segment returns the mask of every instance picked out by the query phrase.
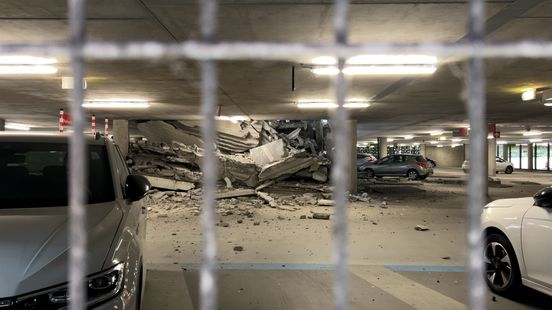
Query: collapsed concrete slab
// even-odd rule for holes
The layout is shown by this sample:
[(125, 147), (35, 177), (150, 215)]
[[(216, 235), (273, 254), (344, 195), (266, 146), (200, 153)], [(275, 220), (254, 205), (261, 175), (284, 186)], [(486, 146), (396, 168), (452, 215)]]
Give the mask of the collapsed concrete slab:
[(258, 177), (260, 182), (278, 178), (285, 175), (291, 175), (296, 173), (306, 168), (316, 164), (317, 159), (313, 157), (307, 157), (306, 152), (302, 151), (293, 154), (281, 160), (265, 166), (262, 169)]

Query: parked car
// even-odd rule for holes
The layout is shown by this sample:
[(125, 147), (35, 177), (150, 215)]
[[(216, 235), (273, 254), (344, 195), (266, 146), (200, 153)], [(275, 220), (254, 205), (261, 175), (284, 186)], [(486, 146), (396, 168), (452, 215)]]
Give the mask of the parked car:
[(368, 163), (373, 162), (375, 162), (377, 159), (374, 155), (366, 153), (357, 153), (357, 169), (358, 171), (362, 171)]
[[(69, 228), (68, 209), (68, 136), (58, 134), (52, 135), (24, 134), (1, 134), (0, 139), (0, 267), (0, 309), (65, 309), (70, 298), (67, 285), (69, 252), (68, 245), (68, 232)], [(87, 276), (87, 309), (139, 309), (143, 279), (143, 263), (142, 256), (146, 230), (145, 209), (139, 200), (146, 194), (150, 186), (146, 178), (130, 174), (117, 146), (107, 138), (91, 138), (86, 139), (87, 151), (88, 177), (86, 210), (87, 214), (86, 228), (88, 240), (86, 272)]]
[(374, 162), (367, 163), (361, 171), (365, 173), (368, 178), (390, 176), (403, 176), (413, 180), (418, 179), (424, 179), (433, 174), (433, 169), (428, 164), (424, 156), (407, 154), (397, 154), (384, 157)]
[(485, 241), (484, 246), (484, 261), (486, 268), (486, 281), (491, 290), (500, 294), (508, 294), (516, 292), (522, 284), (544, 293), (552, 296), (552, 268), (550, 268), (550, 260), (552, 256), (552, 248), (549, 243), (552, 238), (552, 188), (548, 187), (539, 191), (532, 197), (496, 200), (485, 206), (482, 216), (482, 226), (484, 230)]
[[(496, 157), (496, 173), (502, 172), (508, 174), (509, 174), (513, 173), (514, 169), (514, 165), (510, 162), (503, 159), (499, 157)], [(465, 160), (462, 165), (462, 170), (466, 173), (470, 172), (469, 171), (469, 160)]]
[(437, 166), (437, 163), (432, 159), (428, 157), (425, 158), (426, 160), (431, 166), (433, 168)]

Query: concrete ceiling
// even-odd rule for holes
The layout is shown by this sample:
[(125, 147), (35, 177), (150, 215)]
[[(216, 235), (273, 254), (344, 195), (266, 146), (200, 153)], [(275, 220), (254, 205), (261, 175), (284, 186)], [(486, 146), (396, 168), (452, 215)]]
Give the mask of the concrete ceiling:
[[(438, 70), (433, 76), (412, 78), (390, 77), (357, 77), (350, 81), (350, 96), (356, 98), (375, 99), (371, 108), (352, 111), (353, 117), (359, 120), (359, 137), (363, 139), (378, 136), (397, 136), (465, 126), (467, 117), (463, 99), (463, 64), (453, 59), (442, 59)], [(156, 62), (116, 61), (87, 63), (88, 98), (142, 98), (152, 101), (152, 108), (139, 111), (93, 111), (99, 117), (142, 119), (189, 119), (198, 117), (199, 88), (200, 82), (197, 64), (189, 61)], [(244, 62), (221, 62), (219, 96), (223, 115), (245, 114), (254, 119), (308, 119), (329, 117), (325, 111), (298, 110), (294, 103), (298, 100), (332, 98), (331, 78), (315, 76), (307, 69), (296, 69), (296, 91), (291, 92), (291, 62)], [(371, 1), (352, 1), (350, 42), (376, 42), (459, 41), (466, 35), (466, 1), (448, 0), (403, 0)], [(269, 2), (257, 0), (222, 0), (219, 12), (219, 39), (225, 40), (329, 43), (332, 39), (332, 3), (326, 0), (278, 0)], [(138, 41), (147, 40), (170, 42), (198, 38), (198, 9), (195, 0), (93, 0), (89, 2), (87, 26), (90, 40)], [(504, 124), (504, 129), (514, 133), (520, 125), (542, 126), (551, 124), (552, 109), (537, 103), (521, 103), (520, 93), (524, 88), (552, 86), (552, 60), (503, 59), (487, 61), (488, 121)], [(0, 116), (10, 121), (45, 127), (55, 127), (58, 109), (67, 105), (69, 92), (61, 89), (60, 77), (71, 75), (66, 60), (60, 59), (59, 72), (56, 76), (0, 78)], [(65, 0), (2, 0), (0, 4), (0, 43), (62, 41), (68, 37)], [(552, 39), (552, 1), (547, 0), (488, 1), (488, 40), (503, 41), (522, 39)], [(311, 61), (307, 59), (297, 59), (296, 63)]]

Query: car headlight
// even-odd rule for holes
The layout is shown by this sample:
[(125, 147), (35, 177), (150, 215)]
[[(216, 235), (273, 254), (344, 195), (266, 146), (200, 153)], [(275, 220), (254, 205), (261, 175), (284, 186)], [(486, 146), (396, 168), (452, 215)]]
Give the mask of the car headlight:
[[(123, 282), (123, 277), (124, 263), (119, 264), (102, 272), (87, 277), (87, 306), (93, 306), (110, 299), (118, 294), (121, 290)], [(69, 291), (69, 287), (66, 285), (60, 286), (28, 295), (17, 297), (13, 302), (14, 309), (53, 310), (66, 309), (70, 300)]]

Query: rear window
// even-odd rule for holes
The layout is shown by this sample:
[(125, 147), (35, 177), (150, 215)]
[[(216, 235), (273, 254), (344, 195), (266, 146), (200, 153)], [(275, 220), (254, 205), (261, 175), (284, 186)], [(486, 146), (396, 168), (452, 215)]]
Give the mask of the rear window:
[[(0, 209), (34, 207), (68, 206), (68, 145), (64, 143), (5, 143), (0, 143)], [(87, 150), (88, 158), (88, 179), (87, 192), (89, 204), (113, 201), (115, 197), (106, 147), (101, 145), (89, 145)]]

